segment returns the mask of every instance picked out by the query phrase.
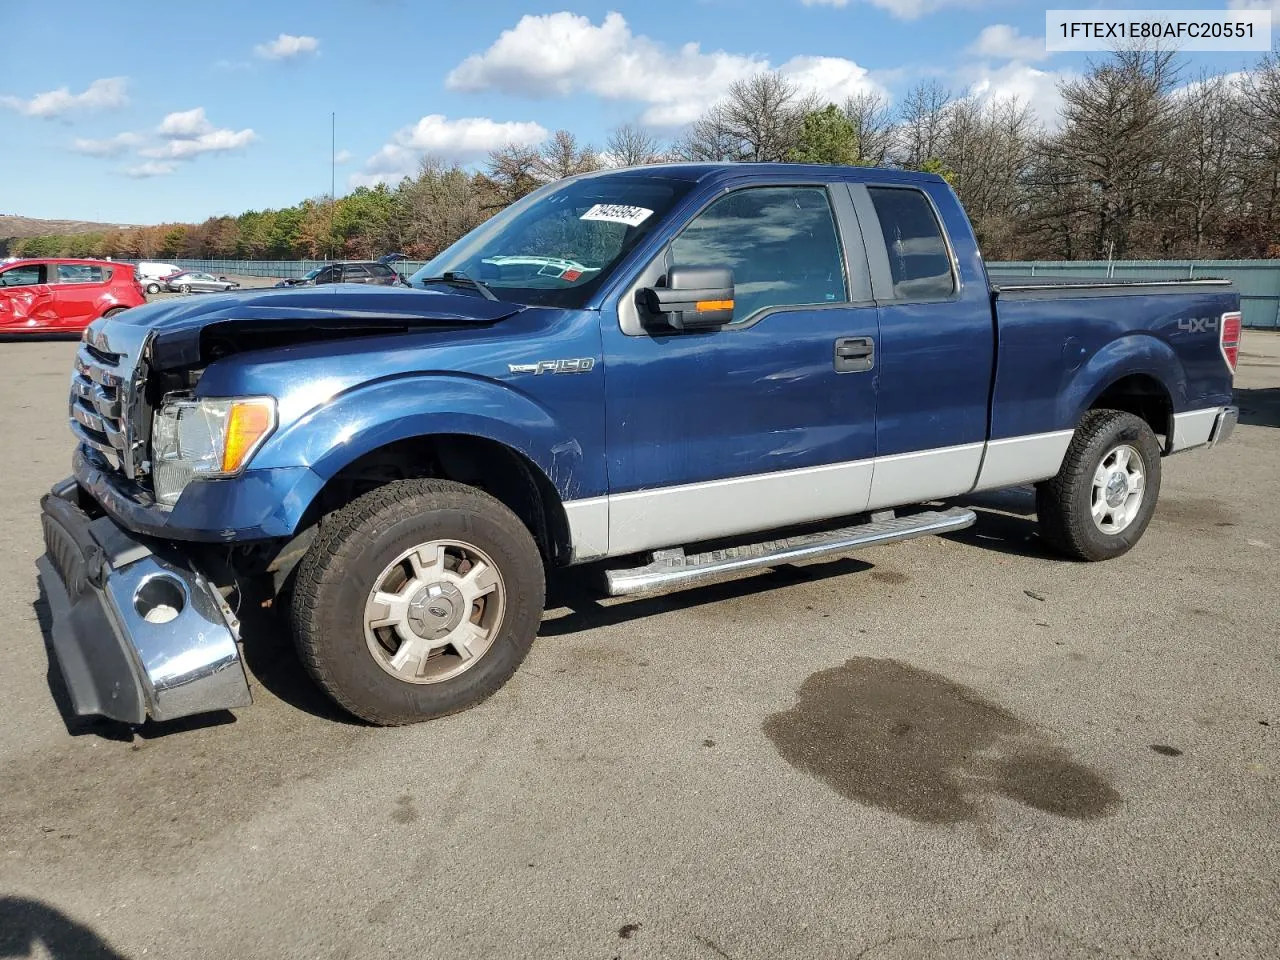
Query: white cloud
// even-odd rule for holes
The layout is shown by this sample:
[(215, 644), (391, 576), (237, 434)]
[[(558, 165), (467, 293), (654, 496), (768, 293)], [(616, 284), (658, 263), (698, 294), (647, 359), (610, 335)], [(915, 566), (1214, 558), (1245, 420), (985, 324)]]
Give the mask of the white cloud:
[(967, 52), (982, 57), (1009, 60), (1034, 61), (1046, 59), (1051, 55), (1046, 46), (1044, 37), (1029, 37), (1020, 33), (1017, 28), (1004, 24), (995, 24), (983, 29), (976, 40), (967, 48)]
[(103, 139), (92, 139), (76, 138), (73, 142), (71, 148), (74, 152), (88, 156), (102, 158), (118, 156), (138, 144), (141, 140), (140, 135), (130, 132), (123, 132), (112, 137)]
[(421, 117), (415, 125), (405, 127), (395, 133), (390, 141), (366, 161), (363, 172), (351, 176), (352, 185), (371, 185), (378, 182), (396, 182), (403, 176), (413, 174), (422, 157), (429, 154), (447, 160), (465, 163), (483, 158), (492, 150), (507, 144), (532, 146), (546, 139), (550, 133), (536, 122), (501, 122), (483, 117), (461, 118), (452, 121), (439, 113)]
[(143, 149), (139, 151), (140, 156), (176, 160), (187, 160), (206, 153), (233, 151), (244, 148), (257, 139), (256, 133), (250, 127), (239, 131), (233, 131), (229, 129), (215, 129), (197, 136), (171, 139), (158, 146)]
[(1029, 106), (1046, 128), (1055, 129), (1061, 124), (1059, 84), (1078, 76), (1070, 70), (1056, 71), (1041, 70), (1023, 63), (1013, 62), (997, 68), (981, 65), (965, 68), (957, 76), (966, 86), (968, 95), (980, 100), (995, 101), (1016, 98), (1021, 104)]
[[(913, 20), (947, 7), (978, 7), (992, 0), (863, 0), (900, 19)], [(801, 0), (807, 6), (830, 6), (838, 8), (846, 7), (851, 0)]]
[(344, 149), (338, 151), (333, 157), (333, 162), (338, 165), (346, 164), (353, 158), (353, 154), (348, 150)]
[(156, 131), (163, 136), (173, 138), (192, 138), (211, 132), (214, 128), (207, 118), (203, 107), (197, 107), (190, 110), (169, 113), (163, 119)]
[(305, 35), (299, 36), (281, 33), (276, 39), (264, 44), (259, 44), (254, 47), (254, 54), (261, 58), (272, 60), (283, 60), (292, 59), (305, 54), (318, 53), (319, 42), (317, 38)]
[(127, 168), (123, 172), (126, 176), (138, 179), (169, 175), (175, 171), (176, 163), (168, 161), (148, 161), (139, 165)]
[(1277, 24), (1276, 20), (1280, 20), (1280, 0), (1228, 0), (1227, 7), (1231, 9), (1242, 10), (1271, 10), (1273, 14), (1273, 29)]
[(53, 118), (73, 111), (99, 109), (112, 109), (125, 106), (128, 102), (126, 77), (112, 77), (95, 80), (81, 93), (73, 94), (68, 87), (64, 86), (52, 91), (37, 94), (28, 100), (13, 96), (0, 96), (0, 105), (10, 108), (28, 116), (47, 118)]
[[(563, 96), (582, 89), (607, 99), (635, 101), (649, 105), (640, 120), (656, 126), (678, 126), (694, 119), (734, 83), (772, 67), (765, 57), (717, 51), (704, 53), (696, 42), (672, 49), (645, 36), (633, 34), (623, 15), (612, 11), (596, 26), (588, 17), (564, 11), (546, 15), (525, 15), (513, 28), (504, 31), (486, 51), (468, 57), (449, 74), (447, 86), (463, 91), (496, 90), (521, 96)], [(850, 60), (826, 57), (797, 57), (778, 67), (805, 89), (839, 99), (854, 90), (878, 87), (866, 70)]]

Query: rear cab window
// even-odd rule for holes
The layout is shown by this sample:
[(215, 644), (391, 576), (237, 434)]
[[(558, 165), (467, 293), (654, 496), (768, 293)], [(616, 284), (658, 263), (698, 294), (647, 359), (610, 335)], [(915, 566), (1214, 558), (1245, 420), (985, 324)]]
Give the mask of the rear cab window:
[(949, 248), (932, 205), (923, 192), (914, 188), (869, 186), (868, 191), (875, 209), (887, 252), (895, 299), (914, 300), (947, 299), (956, 292), (956, 284)]

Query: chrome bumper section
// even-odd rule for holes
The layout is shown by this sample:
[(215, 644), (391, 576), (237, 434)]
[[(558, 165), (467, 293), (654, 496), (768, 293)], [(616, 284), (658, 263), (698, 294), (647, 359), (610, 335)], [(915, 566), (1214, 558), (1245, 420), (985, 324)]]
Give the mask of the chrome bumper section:
[(156, 553), (164, 548), (135, 539), (107, 517), (92, 519), (79, 508), (75, 481), (64, 481), (42, 499), (42, 524), (47, 552), (36, 563), (52, 614), (52, 646), (77, 715), (101, 715), (134, 724), (250, 705), (251, 697), (237, 642), (237, 622), (217, 592), (180, 556)]

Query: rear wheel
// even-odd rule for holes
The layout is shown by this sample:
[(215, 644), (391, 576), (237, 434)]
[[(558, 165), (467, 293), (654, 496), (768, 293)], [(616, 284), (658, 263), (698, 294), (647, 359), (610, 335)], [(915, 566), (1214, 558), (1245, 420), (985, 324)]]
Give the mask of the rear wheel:
[(446, 480), (411, 480), (392, 483), (363, 496), (326, 519), (298, 569), (291, 605), (295, 642), (311, 675), (342, 708), (374, 724), (395, 725), (433, 718), (473, 706), (500, 688), (524, 659), (537, 632), (543, 607), (544, 573), (539, 549), (524, 524), (503, 504), (479, 490)]
[(114, 307), (104, 312), (103, 317), (105, 318), (109, 318), (121, 313), (128, 308), (122, 307)]
[(1093, 561), (1110, 559), (1126, 553), (1137, 543), (1147, 528), (1155, 508), (1161, 481), (1161, 452), (1159, 443), (1149, 424), (1132, 414), (1113, 410), (1089, 410), (1076, 431), (1057, 477), (1037, 485), (1037, 505), (1041, 535), (1052, 547), (1074, 559)]
[(157, 283), (152, 283), (147, 285), (145, 289), (147, 294), (154, 295), (160, 293), (160, 287)]

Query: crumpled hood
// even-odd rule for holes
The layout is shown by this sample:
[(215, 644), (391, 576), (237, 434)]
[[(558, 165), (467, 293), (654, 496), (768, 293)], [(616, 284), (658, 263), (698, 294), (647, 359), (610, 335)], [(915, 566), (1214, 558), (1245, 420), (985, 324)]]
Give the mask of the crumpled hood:
[(153, 366), (162, 368), (196, 362), (200, 357), (200, 342), (203, 331), (216, 327), (220, 333), (232, 335), (239, 329), (266, 326), (287, 333), (295, 328), (300, 337), (309, 329), (342, 330), (353, 336), (436, 326), (490, 325), (526, 309), (521, 305), (463, 294), (397, 287), (371, 287), (355, 284), (337, 284), (318, 287), (253, 289), (155, 302), (91, 324), (86, 339), (107, 349), (117, 349), (111, 341), (131, 341), (136, 344), (150, 337)]

